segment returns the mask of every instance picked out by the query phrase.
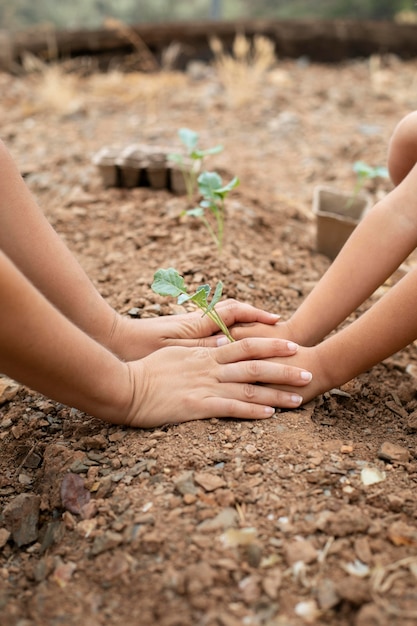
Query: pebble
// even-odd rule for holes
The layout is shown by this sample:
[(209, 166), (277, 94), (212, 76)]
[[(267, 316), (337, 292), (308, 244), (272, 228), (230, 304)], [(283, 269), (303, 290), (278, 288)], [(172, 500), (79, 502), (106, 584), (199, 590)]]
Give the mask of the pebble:
[(377, 456), (384, 461), (393, 462), (407, 463), (410, 459), (410, 452), (405, 448), (396, 444), (389, 442), (384, 442), (381, 446)]
[(105, 531), (104, 533), (96, 536), (94, 540), (93, 545), (91, 549), (91, 555), (95, 556), (104, 552), (112, 549), (116, 547), (121, 544), (123, 540), (123, 536), (119, 533), (112, 531)]
[(215, 577), (215, 573), (212, 567), (206, 562), (203, 561), (199, 563), (191, 565), (186, 569), (185, 574), (186, 585), (187, 589), (190, 594), (199, 594), (205, 590), (211, 588)]
[(184, 496), (188, 494), (191, 495), (195, 495), (198, 490), (194, 482), (193, 475), (193, 471), (184, 472), (174, 480), (174, 484), (176, 489), (180, 494)]
[(0, 528), (0, 549), (4, 547), (9, 539), (11, 535), (10, 531), (9, 531), (5, 528)]
[(317, 550), (314, 547), (308, 540), (302, 539), (295, 539), (285, 544), (284, 549), (286, 558), (288, 565), (292, 565), (295, 563), (300, 561), (307, 564), (314, 562), (317, 558), (318, 554)]
[(335, 589), (340, 598), (349, 602), (355, 605), (361, 605), (370, 601), (371, 596), (368, 582), (365, 579), (348, 576), (335, 582)]
[(196, 473), (194, 477), (194, 481), (204, 489), (205, 491), (210, 492), (214, 491), (219, 488), (226, 486), (226, 482), (220, 477), (218, 475), (204, 472)]
[(281, 569), (277, 567), (271, 568), (263, 578), (262, 581), (262, 587), (264, 591), (271, 600), (275, 600), (278, 596), (278, 593), (282, 585), (283, 575)]
[(220, 512), (213, 518), (207, 519), (202, 522), (198, 525), (197, 530), (203, 532), (208, 532), (225, 529), (232, 527), (237, 525), (238, 521), (238, 514), (235, 508), (227, 507)]
[(9, 530), (15, 543), (20, 547), (36, 541), (38, 537), (38, 526), (40, 502), (40, 496), (32, 494), (27, 494), (23, 493), (18, 495), (7, 504), (3, 511), (3, 518), (6, 529)]
[(317, 598), (319, 606), (322, 610), (327, 611), (332, 608), (336, 606), (340, 601), (340, 597), (336, 591), (334, 581), (328, 578), (325, 578), (319, 581), (317, 591)]
[(11, 379), (5, 376), (0, 376), (0, 405), (10, 401), (15, 397), (17, 393), (20, 388), (20, 385)]
[(390, 525), (387, 532), (388, 537), (393, 544), (397, 546), (408, 546), (417, 547), (417, 528), (413, 526), (407, 524), (401, 521), (397, 521)]
[(354, 507), (344, 506), (338, 512), (323, 511), (319, 514), (315, 524), (317, 529), (321, 530), (335, 537), (342, 537), (361, 532), (366, 532), (370, 525), (370, 520), (362, 511), (359, 507)]

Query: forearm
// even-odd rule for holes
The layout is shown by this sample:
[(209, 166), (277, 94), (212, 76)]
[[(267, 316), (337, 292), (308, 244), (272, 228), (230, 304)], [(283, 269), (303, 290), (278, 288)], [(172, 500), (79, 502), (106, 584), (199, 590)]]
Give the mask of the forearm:
[(417, 338), (416, 296), (417, 292), (417, 269), (412, 271), (358, 319), (344, 329), (330, 337), (313, 349), (317, 354), (317, 358), (321, 365), (326, 389), (338, 386), (350, 380), (405, 347)]
[(0, 297), (2, 304), (0, 311), (0, 370), (13, 378), (53, 399), (87, 412), (97, 417), (114, 422), (122, 421), (129, 411), (133, 395), (133, 389), (127, 365), (73, 324), (48, 302), (0, 251)]
[(397, 268), (417, 245), (417, 168), (416, 165), (403, 182), (382, 201), (376, 205), (357, 227), (344, 247), (321, 280), (294, 314), (289, 322), (292, 338), (303, 345), (313, 345), (322, 339), (339, 325), (342, 321), (371, 295)]
[(88, 334), (106, 345), (110, 345), (114, 326), (117, 319), (116, 313), (100, 295), (91, 282), (80, 265), (50, 224), (37, 205), (22, 179), (11, 157), (0, 141), (0, 248), (32, 283), (67, 317)]

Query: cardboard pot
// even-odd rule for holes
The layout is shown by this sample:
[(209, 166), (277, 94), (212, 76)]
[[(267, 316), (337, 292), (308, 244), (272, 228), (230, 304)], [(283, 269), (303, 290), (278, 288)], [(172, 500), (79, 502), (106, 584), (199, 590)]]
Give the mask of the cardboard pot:
[(332, 260), (336, 257), (340, 250), (364, 215), (371, 207), (371, 199), (366, 193), (361, 192), (352, 199), (352, 195), (338, 191), (329, 187), (319, 186), (314, 190), (313, 205), (313, 211), (316, 216), (316, 247), (317, 251), (325, 255)]

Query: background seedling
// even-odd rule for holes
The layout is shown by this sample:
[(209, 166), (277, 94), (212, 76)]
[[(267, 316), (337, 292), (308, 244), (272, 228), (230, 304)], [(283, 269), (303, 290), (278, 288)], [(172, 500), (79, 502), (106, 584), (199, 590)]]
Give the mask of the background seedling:
[[(203, 196), (197, 208), (186, 211), (186, 214), (200, 218), (205, 225), (210, 235), (216, 244), (220, 253), (222, 249), (224, 232), (224, 210), (225, 200), (229, 192), (239, 184), (239, 180), (236, 176), (227, 184), (223, 185), (222, 179), (218, 173), (214, 172), (202, 172), (197, 180), (199, 192)], [(206, 210), (209, 210), (215, 219), (216, 225), (214, 229), (206, 215)]]
[(384, 178), (388, 178), (388, 172), (387, 168), (382, 166), (372, 167), (362, 161), (356, 161), (353, 165), (353, 171), (356, 173), (357, 177), (355, 185), (352, 196), (348, 201), (346, 208), (350, 208), (367, 180), (379, 177)]
[(214, 307), (219, 301), (222, 295), (223, 284), (219, 281), (209, 304), (208, 299), (211, 290), (210, 286), (206, 284), (199, 286), (194, 293), (189, 294), (183, 278), (174, 268), (159, 269), (154, 275), (154, 279), (151, 287), (154, 292), (162, 296), (168, 296), (177, 297), (177, 303), (182, 304), (188, 301), (194, 302), (203, 312), (203, 314), (208, 316), (211, 320), (215, 322), (231, 343), (234, 341), (226, 325)]
[(191, 202), (197, 189), (197, 178), (202, 169), (205, 157), (219, 153), (223, 150), (223, 146), (219, 145), (208, 149), (203, 150), (198, 148), (199, 134), (192, 130), (187, 128), (181, 128), (178, 132), (179, 137), (186, 149), (186, 155), (178, 153), (172, 153), (168, 155), (168, 159), (176, 164), (180, 167), (183, 174), (188, 197)]

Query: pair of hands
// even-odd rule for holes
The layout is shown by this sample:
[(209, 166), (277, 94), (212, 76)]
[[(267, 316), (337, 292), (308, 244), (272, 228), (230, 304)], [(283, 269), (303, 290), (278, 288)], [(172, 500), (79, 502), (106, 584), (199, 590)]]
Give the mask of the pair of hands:
[(276, 408), (295, 408), (316, 395), (311, 384), (311, 374), (299, 352), (304, 350), (285, 337), (286, 324), (277, 324), (279, 317), (233, 299), (220, 302), (217, 309), (228, 327), (233, 327), (233, 336), (240, 341), (230, 343), (221, 335), (213, 322), (199, 312), (139, 320), (119, 317), (113, 333), (111, 349), (126, 362), (136, 389), (128, 416), (122, 420), (130, 426), (147, 427), (218, 416), (253, 419), (269, 418)]

